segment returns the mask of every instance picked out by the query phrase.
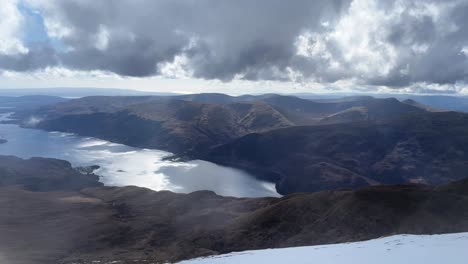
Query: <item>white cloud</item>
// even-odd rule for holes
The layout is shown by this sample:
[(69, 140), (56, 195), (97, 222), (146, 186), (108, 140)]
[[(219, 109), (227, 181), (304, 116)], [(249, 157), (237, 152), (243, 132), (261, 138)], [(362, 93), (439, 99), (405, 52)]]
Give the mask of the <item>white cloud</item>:
[(461, 50), (461, 51), (464, 55), (468, 57), (468, 46), (464, 46)]
[(67, 79), (79, 80), (79, 79), (95, 81), (106, 79), (111, 80), (109, 79), (117, 80), (122, 79), (120, 76), (114, 73), (96, 70), (94, 71), (85, 71), (73, 70), (62, 67), (46, 67), (46, 68), (38, 70), (27, 72), (5, 71), (0, 71), (0, 78), (14, 80), (14, 81), (27, 80), (30, 82), (39, 81), (43, 81), (45, 82), (50, 81), (52, 84), (54, 80)]
[(320, 35), (321, 34), (314, 33), (307, 31), (297, 37), (295, 45), (297, 50), (297, 55), (307, 57), (320, 57), (324, 59), (331, 59), (331, 55), (326, 45), (329, 37)]
[(46, 29), (47, 35), (52, 38), (63, 38), (71, 35), (72, 34), (72, 30), (62, 25), (59, 21), (46, 17), (44, 20), (44, 24)]
[[(436, 1), (432, 0), (356, 0), (344, 1), (331, 13), (330, 1), (308, 1), (286, 4), (280, 0), (276, 5), (267, 0), (252, 4), (248, 2), (221, 3), (216, 12), (208, 12), (213, 4), (206, 0), (196, 4), (185, 1), (169, 1), (166, 6), (157, 1), (117, 1), (107, 10), (109, 3), (95, 0), (63, 1), (59, 0), (3, 0), (0, 9), (0, 55), (24, 54), (26, 56), (4, 56), (0, 62), (0, 77), (10, 80), (15, 76), (14, 70), (25, 72), (17, 76), (43, 80), (48, 78), (62, 82), (66, 77), (83, 83), (84, 79), (124, 80), (128, 83), (141, 81), (144, 77), (151, 81), (165, 79), (179, 79), (191, 84), (200, 82), (194, 78), (240, 83), (241, 79), (256, 80), (257, 86), (275, 83), (267, 87), (284, 87), (276, 80), (282, 80), (294, 89), (348, 89), (379, 90), (384, 86), (423, 91), (412, 84), (435, 85), (435, 89), (464, 91), (464, 88), (453, 88), (455, 82), (468, 82), (466, 74), (468, 64), (467, 24), (463, 14), (468, 6), (467, 0)], [(43, 17), (45, 30), (52, 41), (48, 44), (25, 46), (21, 40), (24, 21), (17, 6), (18, 2)], [(227, 86), (220, 82), (218, 91)], [(217, 23), (225, 18), (229, 23)]]
[(99, 50), (103, 51), (107, 49), (109, 42), (109, 32), (105, 26), (104, 25), (100, 25), (99, 28), (99, 30), (96, 35), (95, 43), (95, 47)]
[(355, 0), (351, 5), (347, 15), (342, 17), (332, 33), (328, 37), (339, 47), (344, 63), (348, 64), (356, 70), (358, 75), (364, 74), (369, 77), (373, 77), (377, 75), (382, 76), (388, 74), (391, 69), (395, 66), (397, 57), (395, 48), (387, 42), (387, 33), (385, 29), (389, 21), (394, 20), (400, 11), (398, 9), (387, 12), (377, 7), (376, 1), (368, 0)]
[(28, 50), (23, 44), (20, 38), (21, 28), (24, 22), (21, 14), (17, 6), (17, 0), (2, 0), (2, 2), (0, 5), (0, 54), (10, 55), (19, 54), (24, 54), (28, 52)]
[[(295, 41), (296, 55), (307, 59), (313, 65), (318, 65), (311, 71), (311, 78), (332, 81), (344, 78), (356, 78), (358, 84), (366, 84), (376, 82), (398, 82), (411, 84), (412, 79), (426, 78), (430, 80), (433, 74), (429, 72), (438, 63), (418, 65), (418, 62), (426, 57), (441, 59), (437, 54), (450, 46), (452, 40), (446, 39), (456, 34), (462, 25), (456, 24), (452, 16), (453, 12), (460, 6), (460, 1), (435, 2), (419, 1), (414, 2), (403, 0), (392, 1), (362, 0), (353, 0), (347, 11), (333, 23), (328, 23), (324, 30), (318, 32), (306, 31), (298, 36)], [(462, 48), (462, 54), (468, 54), (468, 48)], [(402, 81), (398, 76), (407, 76)]]
[(179, 79), (180, 78), (188, 78), (192, 77), (193, 73), (193, 72), (189, 67), (189, 61), (186, 55), (185, 54), (175, 55), (173, 62), (166, 62), (158, 64), (158, 68), (160, 73), (162, 77)]
[(371, 78), (375, 76), (383, 76), (389, 73), (392, 68), (396, 65), (397, 59), (397, 50), (387, 41), (388, 35), (386, 29), (387, 24), (391, 21), (396, 19), (400, 10), (398, 9), (387, 12), (377, 7), (377, 2), (370, 0), (356, 0), (352, 2), (347, 13), (342, 16), (334, 26), (330, 26), (328, 30), (322, 33), (315, 33), (307, 32), (299, 36), (296, 41), (297, 55), (312, 58), (320, 58), (327, 62), (329, 69), (335, 71), (345, 66), (345, 71), (357, 76), (364, 76), (367, 78)]
[[(81, 87), (114, 88), (133, 89), (150, 91), (165, 92), (191, 93), (218, 92), (234, 95), (262, 93), (280, 93), (313, 92), (320, 93), (329, 92), (328, 85), (311, 82), (297, 83), (293, 82), (263, 81), (234, 80), (230, 82), (224, 82), (217, 80), (207, 80), (187, 78), (173, 78), (157, 76), (140, 78), (136, 77), (122, 77), (116, 74), (110, 72), (96, 71), (83, 71), (71, 70), (60, 67), (47, 67), (47, 68), (30, 72), (0, 71), (0, 89), (5, 88), (32, 88), (55, 87)], [(342, 82), (335, 87), (339, 90), (342, 89), (346, 90), (351, 83), (346, 83)]]
[(417, 54), (421, 54), (426, 53), (429, 48), (429, 45), (425, 43), (421, 44), (416, 43), (416, 44), (411, 45), (411, 48), (413, 52)]
[(63, 20), (59, 16), (60, 12), (57, 10), (56, 6), (53, 1), (45, 0), (22, 0), (24, 4), (36, 12), (40, 13), (43, 19), (46, 32), (49, 37), (54, 38), (58, 38), (58, 39), (67, 37), (72, 35), (73, 29), (64, 25), (61, 21)]

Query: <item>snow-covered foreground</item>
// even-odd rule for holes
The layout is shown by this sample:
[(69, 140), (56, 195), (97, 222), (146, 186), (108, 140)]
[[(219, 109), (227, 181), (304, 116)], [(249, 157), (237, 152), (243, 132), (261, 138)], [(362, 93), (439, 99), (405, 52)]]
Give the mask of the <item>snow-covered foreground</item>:
[(400, 263), (423, 264), (438, 264), (442, 263), (453, 264), (464, 264), (468, 263), (468, 233), (457, 233), (455, 234), (433, 235), (397, 235), (368, 241), (340, 244), (277, 249), (271, 249), (240, 252), (204, 258), (200, 258), (181, 262), (180, 264), (203, 264), (207, 263), (212, 264), (236, 264), (240, 263), (244, 264), (263, 263), (273, 264), (277, 263), (304, 264), (316, 263), (321, 264), (355, 263), (364, 264), (395, 264)]

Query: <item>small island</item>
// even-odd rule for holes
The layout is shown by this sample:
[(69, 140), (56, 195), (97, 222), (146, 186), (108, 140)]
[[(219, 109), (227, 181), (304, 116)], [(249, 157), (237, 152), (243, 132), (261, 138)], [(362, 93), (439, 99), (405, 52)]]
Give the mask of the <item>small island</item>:
[(6, 143), (9, 142), (5, 139), (0, 138), (0, 144)]

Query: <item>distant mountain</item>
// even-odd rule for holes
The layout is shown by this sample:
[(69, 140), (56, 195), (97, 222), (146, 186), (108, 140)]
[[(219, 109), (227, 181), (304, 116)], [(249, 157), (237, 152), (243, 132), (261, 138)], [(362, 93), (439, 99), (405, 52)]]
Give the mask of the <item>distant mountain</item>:
[[(364, 110), (367, 114), (361, 117), (360, 121), (368, 120), (377, 121), (397, 116), (403, 113), (426, 111), (418, 106), (413, 106), (399, 101), (394, 98), (376, 98), (368, 96), (353, 97), (349, 97), (327, 100), (311, 100), (299, 98), (300, 97), (273, 94), (257, 95), (258, 96), (248, 95), (234, 97), (222, 94), (196, 94), (194, 95), (186, 95), (177, 97), (181, 99), (206, 103), (225, 104), (237, 102), (245, 102), (262, 101), (272, 106), (294, 125), (307, 125), (323, 123), (333, 123), (332, 119), (327, 118), (333, 116), (341, 112), (348, 111), (358, 108)], [(359, 120), (337, 120), (337, 123), (355, 121)]]
[(427, 111), (434, 112), (439, 112), (450, 111), (448, 110), (443, 109), (439, 109), (426, 105), (425, 105), (416, 101), (412, 99), (406, 99), (401, 102), (412, 106), (414, 106), (423, 109)]
[(468, 96), (464, 95), (426, 95), (404, 94), (382, 93), (368, 93), (363, 95), (359, 95), (348, 93), (321, 94), (305, 93), (297, 93), (292, 95), (305, 99), (317, 101), (328, 101), (339, 100), (345, 97), (360, 97), (371, 96), (377, 98), (387, 98), (392, 97), (402, 101), (409, 100), (415, 101), (419, 104), (425, 105), (433, 109), (442, 110), (457, 111), (468, 112)]
[(36, 109), (43, 106), (54, 104), (66, 101), (66, 99), (59, 97), (53, 96), (37, 95), (33, 96), (21, 96), (17, 97), (9, 96), (0, 96), (0, 113), (3, 112), (25, 111), (29, 110)]
[[(34, 112), (17, 113), (17, 117), (28, 121), (33, 115), (35, 120), (41, 120), (37, 127), (43, 129), (77, 133), (86, 136), (92, 136), (133, 146), (166, 150), (179, 154), (191, 155), (205, 152), (212, 147), (254, 132), (262, 132), (285, 127), (300, 125), (313, 125), (361, 121), (376, 122), (382, 121), (403, 113), (424, 112), (421, 108), (402, 103), (395, 99), (384, 99), (366, 98), (332, 102), (316, 102), (295, 97), (275, 95), (274, 94), (255, 96), (248, 95), (236, 97), (220, 94), (196, 94), (194, 95), (168, 96), (135, 96), (127, 97), (95, 96), (76, 99), (44, 107)], [(357, 108), (362, 109), (365, 114), (356, 116), (342, 115), (342, 111), (350, 111)]]
[(421, 104), (423, 104), (435, 109), (457, 111), (468, 112), (468, 97), (458, 96), (405, 96), (401, 96), (401, 99), (410, 99), (416, 101)]
[[(225, 104), (216, 104), (191, 101), (170, 97), (159, 97), (143, 96), (141, 97), (89, 97), (77, 99), (43, 108), (34, 113), (35, 118), (41, 120), (37, 127), (49, 130), (67, 131), (87, 136), (92, 136), (139, 147), (168, 150), (178, 154), (205, 151), (212, 146), (223, 143), (243, 135), (254, 132), (259, 132), (293, 125), (273, 107), (261, 101)], [(21, 116), (27, 120), (31, 113), (27, 112)]]
[(222, 104), (235, 103), (233, 102), (246, 101), (241, 99), (244, 96), (237, 97), (219, 93), (204, 93), (200, 94), (191, 94), (175, 96), (174, 98), (177, 99), (188, 101), (192, 101), (202, 103)]
[[(5, 178), (14, 185), (5, 184), (0, 187), (0, 207), (4, 213), (0, 214), (0, 248), (2, 262), (11, 264), (90, 263), (151, 263), (165, 263), (202, 256), (213, 255), (246, 250), (329, 244), (371, 239), (396, 234), (432, 234), (468, 231), (468, 180), (454, 182), (446, 186), (402, 185), (366, 187), (355, 191), (341, 190), (294, 194), (279, 198), (243, 198), (223, 197), (209, 191), (201, 191), (188, 194), (177, 194), (166, 191), (157, 192), (137, 187), (96, 187), (97, 179), (84, 184), (82, 190), (70, 189), (66, 185), (51, 191), (33, 191), (23, 188), (40, 182), (42, 186), (56, 186), (56, 175), (62, 175), (57, 179), (77, 177), (67, 162), (50, 159), (38, 159), (24, 160), (0, 155), (0, 171), (9, 172)], [(24, 181), (20, 186), (13, 186), (19, 181)], [(31, 162), (35, 165), (27, 170)]]
[[(402, 114), (411, 113), (418, 113), (426, 111), (420, 108), (403, 103), (393, 98), (374, 98), (369, 96), (361, 97), (348, 97), (330, 100), (308, 100), (292, 96), (270, 94), (253, 97), (243, 96), (239, 97), (239, 100), (260, 100), (272, 106), (290, 121), (293, 125), (315, 125), (325, 123), (338, 123), (360, 121), (369, 121), (376, 122), (385, 120), (396, 117)], [(332, 121), (329, 117), (337, 116), (344, 112), (351, 112), (357, 109), (363, 111), (367, 114), (362, 116), (358, 120), (354, 119), (349, 120), (347, 119)]]
[(0, 96), (13, 96), (18, 97), (18, 96), (41, 95), (56, 96), (60, 97), (71, 98), (76, 98), (90, 96), (140, 96), (147, 95), (160, 96), (177, 95), (176, 93), (156, 92), (134, 90), (126, 89), (104, 88), (63, 88), (57, 87), (59, 88), (26, 88), (4, 89), (0, 89)]
[(436, 113), (425, 112), (406, 115), (380, 123), (358, 122), (353, 123), (317, 126), (298, 126), (247, 135), (215, 148), (204, 158), (215, 162), (248, 170), (261, 178), (276, 182), (278, 191), (283, 194), (298, 192), (340, 188), (354, 188), (375, 184), (391, 184), (408, 182), (434, 184), (439, 184), (468, 177), (468, 115), (454, 112), (446, 112)]
[(394, 98), (375, 98), (367, 96), (358, 96), (322, 101), (313, 101), (295, 97), (270, 94), (255, 96), (250, 95), (234, 97), (221, 94), (198, 94), (190, 95), (162, 97), (156, 96), (95, 96), (71, 100), (42, 107), (33, 113), (33, 119), (40, 121), (30, 124), (31, 111), (18, 112), (16, 117), (26, 121), (23, 125), (49, 130), (77, 133), (84, 136), (92, 136), (136, 147), (161, 149), (175, 153), (179, 157), (204, 159), (247, 170), (258, 177), (276, 183), (278, 191), (284, 194), (296, 192), (341, 188), (356, 188), (369, 185), (412, 182), (438, 184), (467, 177), (468, 166), (464, 161), (467, 152), (468, 119), (466, 114), (451, 112), (436, 112), (415, 102), (409, 101), (402, 102)]

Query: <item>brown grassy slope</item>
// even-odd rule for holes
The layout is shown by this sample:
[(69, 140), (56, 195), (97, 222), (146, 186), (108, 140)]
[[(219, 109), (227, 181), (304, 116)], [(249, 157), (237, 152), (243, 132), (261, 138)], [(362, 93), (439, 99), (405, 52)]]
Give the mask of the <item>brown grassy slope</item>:
[[(344, 123), (363, 120), (380, 121), (405, 113), (425, 111), (417, 107), (402, 103), (395, 99), (378, 99), (369, 97), (333, 102), (316, 102), (291, 96), (269, 95), (232, 97), (220, 94), (199, 94), (170, 97), (145, 96), (129, 97), (96, 96), (77, 99), (45, 107), (34, 112), (20, 113), (17, 117), (28, 121), (31, 114), (42, 121), (37, 127), (44, 129), (78, 133), (85, 136), (93, 136), (134, 146), (148, 148), (156, 148), (187, 155), (200, 153), (216, 145), (225, 143), (233, 139), (250, 133), (267, 131), (296, 125), (328, 123)], [(357, 108), (363, 109), (366, 115), (346, 114)]]
[[(227, 142), (242, 135), (254, 132), (260, 132), (292, 125), (289, 121), (271, 106), (263, 102), (236, 103), (224, 105), (163, 98), (158, 98), (147, 101), (147, 97), (138, 99), (144, 102), (137, 102), (133, 99), (122, 102), (123, 98), (95, 97), (91, 98), (85, 98), (41, 110), (44, 119), (37, 127), (49, 130), (54, 130), (77, 133), (81, 135), (97, 137), (138, 147), (164, 149), (178, 154), (202, 152), (215, 145)], [(116, 99), (116, 106), (108, 102)]]
[(149, 260), (170, 261), (241, 250), (334, 243), (361, 240), (402, 233), (426, 234), (468, 231), (468, 197), (466, 192), (460, 192), (464, 187), (458, 186), (455, 192), (453, 186), (467, 183), (453, 183), (450, 189), (436, 189), (425, 186), (390, 186), (370, 187), (354, 191), (347, 190), (310, 193), (300, 193), (279, 198), (240, 199), (218, 196), (211, 192), (197, 192), (190, 194), (176, 194), (169, 192), (157, 192), (135, 187), (105, 187), (85, 189), (80, 192), (31, 192), (15, 189), (2, 188), (0, 194), (0, 207), (2, 211), (0, 218), (0, 254), (12, 264), (53, 263), (52, 259), (62, 259), (63, 263), (91, 263), (96, 260), (107, 261), (123, 260), (129, 263), (144, 263)]
[(369, 184), (369, 179), (379, 183), (394, 184), (411, 182), (415, 183), (440, 184), (468, 177), (468, 115), (455, 112), (440, 112), (438, 113), (421, 113), (403, 116), (378, 124), (367, 122), (360, 123), (294, 127), (279, 129), (262, 133), (250, 134), (215, 148), (203, 158), (219, 163), (237, 167), (252, 171), (254, 175), (277, 182), (277, 189), (283, 194), (301, 191), (313, 191), (346, 187), (354, 188)]
[[(158, 192), (136, 187), (98, 187), (86, 188), (79, 191), (61, 191), (35, 192), (5, 184), (0, 191), (0, 261), (11, 264), (89, 263), (95, 261), (125, 261), (122, 263), (139, 263), (173, 261), (207, 255), (252, 249), (322, 244), (361, 240), (400, 233), (426, 234), (468, 231), (468, 181), (464, 180), (435, 188), (422, 185), (400, 185), (367, 187), (356, 191), (348, 190), (325, 191), (313, 193), (299, 193), (279, 198), (242, 198), (222, 197), (208, 191), (202, 191), (189, 194), (177, 194), (166, 191)], [(55, 181), (55, 175), (66, 175), (70, 172), (68, 163), (51, 159), (34, 159), (34, 168), (55, 168), (51, 170), (30, 170), (31, 160), (18, 159), (15, 163), (0, 163), (3, 172), (7, 166), (16, 168), (17, 174), (10, 172), (9, 177), (44, 182)], [(0, 161), (10, 161), (11, 157), (0, 156)], [(78, 176), (70, 173), (69, 178)]]
[(36, 157), (28, 159), (22, 159), (12, 156), (0, 156), (0, 187), (5, 186), (18, 186), (24, 189), (35, 191), (75, 190), (79, 190), (85, 187), (96, 186), (102, 186), (102, 183), (98, 182), (98, 176), (91, 173), (81, 173), (73, 168), (69, 162), (62, 160)]

